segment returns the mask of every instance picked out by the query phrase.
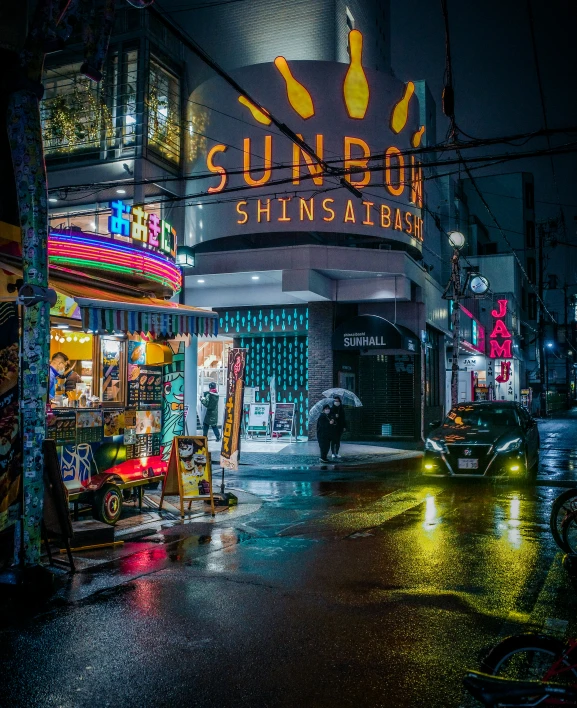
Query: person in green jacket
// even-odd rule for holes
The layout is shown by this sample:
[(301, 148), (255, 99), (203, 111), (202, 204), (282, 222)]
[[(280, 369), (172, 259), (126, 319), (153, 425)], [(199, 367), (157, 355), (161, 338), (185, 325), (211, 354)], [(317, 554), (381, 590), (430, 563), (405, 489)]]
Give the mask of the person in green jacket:
[(201, 399), (201, 403), (206, 409), (203, 425), (203, 435), (207, 438), (209, 428), (211, 426), (218, 443), (220, 440), (220, 434), (218, 426), (218, 407), (219, 397), (216, 383), (212, 381), (209, 385), (209, 391), (205, 393)]

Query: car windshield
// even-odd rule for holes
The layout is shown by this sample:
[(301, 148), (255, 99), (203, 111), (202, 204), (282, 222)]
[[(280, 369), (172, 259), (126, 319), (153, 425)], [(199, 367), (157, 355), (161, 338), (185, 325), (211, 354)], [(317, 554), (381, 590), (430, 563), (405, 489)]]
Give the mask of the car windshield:
[(444, 427), (469, 427), (479, 429), (486, 429), (498, 427), (507, 427), (519, 425), (517, 414), (514, 408), (506, 407), (490, 407), (485, 408), (470, 406), (459, 406), (452, 409), (445, 420)]

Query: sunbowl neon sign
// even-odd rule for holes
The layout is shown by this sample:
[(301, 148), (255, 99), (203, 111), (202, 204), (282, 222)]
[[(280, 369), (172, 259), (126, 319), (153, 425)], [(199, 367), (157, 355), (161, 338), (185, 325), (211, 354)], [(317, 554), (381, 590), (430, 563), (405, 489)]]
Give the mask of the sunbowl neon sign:
[[(280, 56), (274, 62), (245, 67), (234, 72), (236, 80), (263, 106), (263, 110), (216, 77), (199, 86), (191, 96), (190, 156), (195, 178), (189, 188), (206, 192), (201, 211), (197, 206), (187, 211), (187, 232), (192, 234), (193, 243), (225, 237), (261, 233), (322, 231), (354, 234), (402, 242), (419, 252), (424, 238), (422, 214), (424, 181), (418, 155), (412, 151), (420, 146), (426, 128), (421, 123), (417, 84), (410, 81), (405, 84), (389, 75), (362, 67), (362, 34), (354, 29), (349, 35), (350, 63), (303, 61), (288, 61)], [(286, 123), (314, 150), (314, 156), (286, 137), (272, 124), (270, 113)], [(354, 196), (340, 181), (340, 174), (349, 185), (363, 196)], [(222, 199), (228, 191), (235, 191), (235, 199)], [(337, 177), (325, 167), (339, 168)], [(226, 144), (216, 139), (226, 135)]]
[(494, 319), (494, 326), (489, 338), (490, 340), (490, 352), (489, 356), (492, 358), (497, 358), (512, 359), (512, 336), (507, 327), (505, 321), (508, 305), (508, 299), (498, 300), (498, 308), (492, 310), (491, 314)]

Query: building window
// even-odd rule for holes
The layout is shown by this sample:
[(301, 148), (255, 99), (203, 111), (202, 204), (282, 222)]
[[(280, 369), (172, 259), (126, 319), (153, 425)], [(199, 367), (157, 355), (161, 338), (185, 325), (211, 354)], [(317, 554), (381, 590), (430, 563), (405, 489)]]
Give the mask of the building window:
[(529, 279), (532, 284), (535, 284), (536, 280), (536, 262), (534, 258), (527, 258), (527, 274)]
[(151, 58), (147, 101), (148, 107), (148, 145), (166, 159), (175, 164), (179, 164), (181, 148), (180, 83), (178, 78), (164, 69), (155, 60)]
[(534, 221), (526, 221), (526, 246), (529, 250), (535, 248), (535, 225)]
[(355, 22), (354, 17), (348, 7), (346, 7), (346, 22), (349, 29), (350, 30), (356, 29), (355, 28)]
[(534, 184), (531, 182), (525, 182), (525, 205), (527, 209), (534, 209)]
[(45, 95), (41, 105), (41, 114), (45, 152), (47, 156), (94, 153), (99, 156), (101, 151), (112, 145), (114, 137), (113, 108), (113, 84), (105, 73), (104, 78), (98, 84), (80, 74), (81, 62), (54, 68), (47, 69), (44, 76)]
[(530, 320), (537, 320), (537, 300), (535, 292), (530, 292), (528, 296), (528, 316)]
[(137, 109), (137, 81), (138, 53), (135, 49), (124, 53), (124, 58), (122, 70), (121, 90), (120, 91), (122, 104), (120, 107), (122, 118), (122, 143), (124, 147), (129, 147), (134, 145), (136, 141)]

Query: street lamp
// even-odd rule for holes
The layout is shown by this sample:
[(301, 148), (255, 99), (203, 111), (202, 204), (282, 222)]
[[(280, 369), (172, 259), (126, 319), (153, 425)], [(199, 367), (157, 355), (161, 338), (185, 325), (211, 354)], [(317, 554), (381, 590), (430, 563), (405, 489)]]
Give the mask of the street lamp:
[(448, 236), (449, 242), (454, 249), (458, 250), (462, 249), (465, 244), (465, 236), (461, 232), (457, 231), (448, 232)]
[(177, 264), (182, 267), (195, 267), (195, 258), (194, 249), (189, 246), (179, 246), (177, 249), (177, 257), (176, 255)]

